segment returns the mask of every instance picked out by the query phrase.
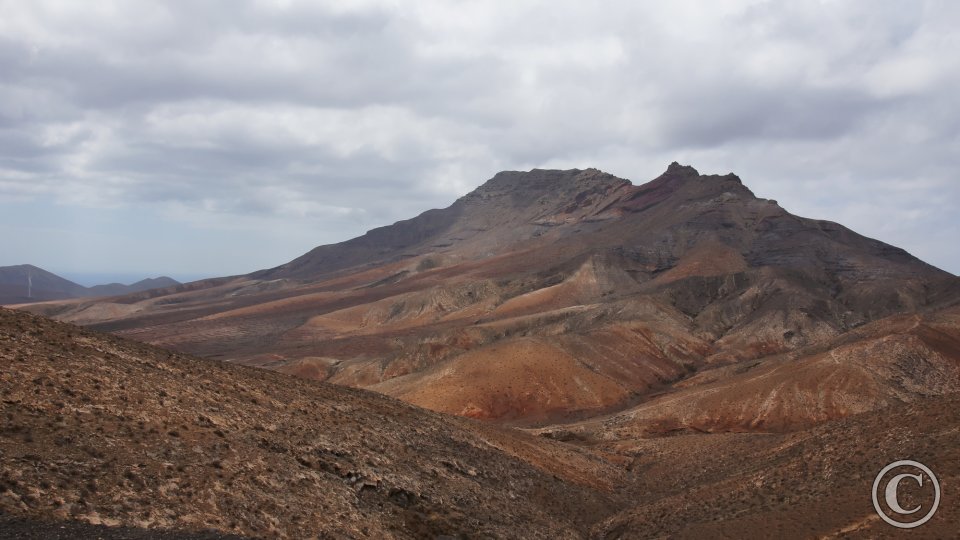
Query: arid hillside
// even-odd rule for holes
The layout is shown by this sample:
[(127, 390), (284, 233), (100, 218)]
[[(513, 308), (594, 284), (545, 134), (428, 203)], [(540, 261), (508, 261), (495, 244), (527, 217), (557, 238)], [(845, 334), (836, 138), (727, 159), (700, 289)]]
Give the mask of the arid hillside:
[(960, 480), (960, 393), (915, 397), (909, 405), (893, 399), (879, 409), (788, 432), (741, 432), (702, 425), (668, 431), (636, 429), (616, 415), (607, 422), (592, 421), (525, 432), (424, 410), (369, 392), (184, 355), (16, 311), (0, 310), (0, 538), (185, 538), (214, 540), (240, 538), (751, 538), (896, 538), (902, 532), (882, 522), (872, 508), (869, 491), (879, 468), (901, 458), (920, 460), (935, 471), (945, 491), (939, 511), (910, 537), (949, 538), (960, 528), (960, 505), (953, 488)]
[[(625, 475), (638, 488), (630, 508), (594, 526), (591, 538), (643, 539), (662, 538), (693, 539), (713, 538), (728, 539), (763, 538), (804, 539), (895, 539), (899, 538), (934, 539), (955, 538), (960, 530), (960, 501), (954, 488), (960, 481), (960, 394), (953, 393), (824, 423), (818, 427), (787, 434), (732, 433), (708, 434), (689, 432), (678, 435), (593, 443), (609, 452), (632, 456)], [(934, 470), (943, 491), (940, 505), (928, 523), (907, 532), (881, 521), (871, 502), (872, 483), (883, 466), (904, 459), (919, 461)], [(917, 499), (916, 503), (930, 509), (931, 499)]]
[(565, 430), (609, 440), (623, 440), (652, 435), (673, 435), (682, 433), (759, 432), (787, 432), (814, 426), (828, 420), (939, 396), (960, 392), (960, 306), (934, 313), (893, 316), (864, 326), (823, 344), (757, 360), (703, 370), (636, 406), (614, 414), (565, 425)]
[[(322, 246), (285, 265), (244, 276), (206, 281), (109, 300), (38, 304), (23, 308), (184, 352), (382, 392), (433, 410), (516, 425), (535, 426), (587, 418), (627, 409), (661, 394), (681, 391), (727, 375), (749, 378), (786, 361), (806, 383), (802, 390), (776, 391), (779, 413), (744, 403), (715, 421), (751, 429), (787, 429), (878, 407), (901, 394), (893, 374), (861, 379), (871, 367), (838, 359), (857, 357), (849, 347), (833, 357), (827, 350), (868, 328), (875, 328), (877, 348), (889, 353), (879, 320), (946, 309), (960, 301), (960, 279), (918, 260), (902, 250), (859, 235), (835, 223), (792, 216), (774, 201), (756, 197), (735, 175), (700, 175), (695, 169), (674, 163), (658, 178), (639, 186), (597, 170), (503, 172), (451, 205), (335, 245)], [(899, 345), (937, 354), (932, 372), (948, 374), (938, 392), (955, 387), (949, 366), (956, 353), (955, 341), (932, 344), (924, 335)], [(803, 396), (820, 393), (820, 384), (843, 386), (846, 401), (809, 407)], [(735, 399), (754, 400), (775, 390), (763, 386), (777, 377), (762, 377), (744, 387), (729, 385)], [(680, 412), (655, 414), (667, 423), (692, 421)]]
[(578, 448), (521, 433), (422, 410), (376, 394), (183, 355), (23, 313), (0, 309), (0, 514), (35, 520), (77, 520), (93, 524), (199, 531), (208, 529), (254, 537), (413, 538), (468, 535), (472, 537), (514, 537), (519, 530), (528, 538), (581, 538), (596, 520), (623, 505), (618, 468)]

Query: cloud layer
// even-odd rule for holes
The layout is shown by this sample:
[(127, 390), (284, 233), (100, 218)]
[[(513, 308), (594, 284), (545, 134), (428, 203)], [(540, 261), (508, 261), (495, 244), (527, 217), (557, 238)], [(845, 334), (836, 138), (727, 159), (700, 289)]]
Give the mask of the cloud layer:
[(0, 233), (10, 240), (0, 264), (31, 262), (67, 270), (231, 274), (279, 264), (319, 244), (342, 240), (432, 207), (445, 206), (501, 169), (595, 166), (639, 183), (654, 177), (673, 159), (707, 172), (737, 172), (759, 195), (774, 198), (795, 213), (842, 222), (858, 231), (901, 246), (932, 263), (958, 273), (960, 127), (960, 5), (953, 2), (607, 2), (596, 6), (581, 2), (297, 2), (221, 1), (161, 3), (129, 0), (93, 3), (0, 1), (0, 211)]

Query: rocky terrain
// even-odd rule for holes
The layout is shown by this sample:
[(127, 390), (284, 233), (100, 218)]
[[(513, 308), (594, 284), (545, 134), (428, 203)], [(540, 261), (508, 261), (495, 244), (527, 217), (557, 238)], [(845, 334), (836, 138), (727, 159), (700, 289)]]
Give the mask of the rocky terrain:
[(919, 460), (935, 471), (944, 492), (939, 509), (928, 523), (909, 531), (909, 538), (939, 539), (955, 537), (960, 529), (960, 501), (950, 492), (960, 479), (960, 394), (954, 393), (836, 420), (811, 429), (785, 434), (730, 433), (720, 434), (687, 433), (669, 437), (657, 437), (597, 443), (608, 451), (633, 456), (627, 469), (639, 486), (632, 508), (600, 522), (592, 530), (592, 538), (717, 538), (728, 539), (759, 538), (905, 538), (905, 531), (882, 522), (873, 507), (870, 495), (874, 479), (884, 465), (903, 459)]
[(827, 343), (760, 360), (701, 370), (697, 374), (636, 406), (613, 415), (565, 425), (563, 429), (619, 440), (658, 434), (736, 432), (786, 432), (811, 427), (828, 420), (934, 397), (960, 392), (960, 306), (933, 313), (893, 316), (861, 327)]
[(320, 536), (330, 538), (515, 537), (520, 530), (525, 538), (576, 538), (584, 536), (597, 518), (625, 505), (618, 467), (580, 448), (513, 431), (425, 411), (379, 395), (265, 371), (191, 357), (18, 312), (0, 310), (0, 524), (44, 527), (48, 520), (195, 533), (199, 539), (205, 530), (257, 537), (303, 538)]
[[(0, 538), (187, 538), (191, 539), (294, 538), (895, 538), (903, 533), (882, 522), (872, 509), (870, 492), (877, 470), (896, 459), (917, 459), (935, 470), (945, 493), (938, 513), (910, 537), (947, 539), (960, 530), (960, 506), (951, 487), (960, 482), (960, 393), (914, 397), (908, 405), (892, 399), (881, 408), (784, 432), (738, 431), (703, 425), (668, 431), (632, 429), (623, 414), (527, 432), (423, 410), (374, 393), (185, 355), (24, 313), (0, 309)], [(931, 319), (931, 326), (956, 317), (945, 313)], [(904, 335), (918, 335), (917, 328), (903, 327)]]

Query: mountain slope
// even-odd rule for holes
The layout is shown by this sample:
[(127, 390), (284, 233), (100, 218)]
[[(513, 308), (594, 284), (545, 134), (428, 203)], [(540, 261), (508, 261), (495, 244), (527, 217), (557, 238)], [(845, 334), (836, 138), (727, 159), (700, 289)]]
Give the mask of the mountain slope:
[[(911, 533), (918, 538), (948, 538), (957, 532), (960, 507), (948, 487), (960, 481), (960, 393), (918, 397), (911, 405), (892, 401), (882, 408), (786, 433), (679, 432), (671, 436), (653, 433), (608, 437), (603, 433), (550, 428), (539, 437), (478, 422), (431, 413), (376, 394), (191, 357), (10, 310), (0, 311), (0, 537), (74, 538), (82, 535), (109, 538), (226, 538), (225, 534), (272, 538), (343, 537), (364, 538), (483, 537), (506, 538), (680, 538), (776, 536), (786, 538), (891, 538), (902, 532), (883, 523), (873, 511), (869, 495), (874, 476), (885, 464), (908, 456), (933, 468), (945, 490), (940, 509), (930, 522)], [(956, 323), (955, 312), (913, 327), (934, 347), (944, 339), (925, 329)]]
[(960, 280), (886, 244), (859, 235), (838, 224), (793, 216), (773, 201), (758, 198), (734, 175), (700, 175), (695, 169), (674, 163), (659, 178), (639, 186), (597, 170), (502, 172), (452, 205), (336, 245), (322, 246), (285, 265), (254, 274), (117, 299), (30, 308), (43, 313), (183, 351), (384, 392), (436, 410), (497, 421), (532, 425), (581, 418), (630, 407), (702, 372), (728, 365), (738, 365), (826, 344), (870, 322), (903, 313), (921, 313), (942, 308), (960, 299)]
[(470, 535), (508, 537), (521, 530), (530, 538), (578, 538), (597, 518), (622, 505), (611, 492), (617, 479), (616, 468), (580, 450), (514, 432), (425, 411), (379, 395), (181, 355), (0, 308), (0, 410), (0, 513), (37, 518), (77, 519), (94, 523), (169, 529), (213, 529), (246, 535), (299, 538), (322, 536), (372, 538)]
[(372, 230), (360, 237), (337, 244), (321, 246), (280, 267), (252, 274), (251, 277), (268, 279), (285, 278), (318, 279), (344, 269), (387, 263), (432, 252), (451, 253), (457, 258), (482, 256), (490, 250), (499, 250), (523, 240), (546, 227), (559, 224), (550, 220), (559, 214), (567, 219), (577, 219), (601, 208), (629, 186), (629, 182), (594, 169), (573, 171), (534, 170), (528, 173), (509, 171), (499, 173), (479, 188), (442, 210), (430, 210), (414, 218)]
[(639, 405), (614, 414), (565, 425), (560, 429), (582, 437), (614, 441), (684, 433), (785, 432), (808, 428), (829, 420), (960, 392), (960, 305), (931, 313), (892, 316), (866, 325), (829, 342), (780, 355), (703, 370)]
[[(669, 437), (644, 438), (602, 444), (603, 449), (632, 456), (624, 475), (637, 480), (639, 488), (630, 508), (595, 525), (590, 538), (646, 539), (661, 538), (691, 539), (712, 538), (905, 538), (905, 532), (882, 521), (870, 502), (873, 481), (882, 467), (904, 458), (919, 461), (934, 470), (944, 491), (940, 506), (929, 522), (908, 532), (911, 538), (938, 539), (955, 537), (960, 527), (960, 502), (947, 486), (956, 485), (960, 477), (960, 395), (952, 393), (830, 422), (814, 428), (787, 434), (728, 433), (724, 434), (682, 434)], [(928, 499), (917, 504), (931, 504)]]

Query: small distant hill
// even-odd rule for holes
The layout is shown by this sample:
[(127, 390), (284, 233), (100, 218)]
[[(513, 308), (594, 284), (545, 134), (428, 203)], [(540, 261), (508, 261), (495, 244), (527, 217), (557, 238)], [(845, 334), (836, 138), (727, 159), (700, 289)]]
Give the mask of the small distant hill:
[(93, 286), (88, 289), (88, 293), (82, 296), (112, 296), (121, 295), (144, 291), (152, 289), (163, 288), (179, 285), (179, 282), (167, 276), (162, 276), (155, 278), (148, 278), (129, 285), (125, 285), (120, 283), (113, 283)]
[(28, 264), (0, 267), (0, 305), (7, 305), (64, 299), (123, 295), (153, 289), (179, 285), (178, 281), (165, 276), (142, 280), (130, 285), (115, 283), (85, 287), (38, 267)]

